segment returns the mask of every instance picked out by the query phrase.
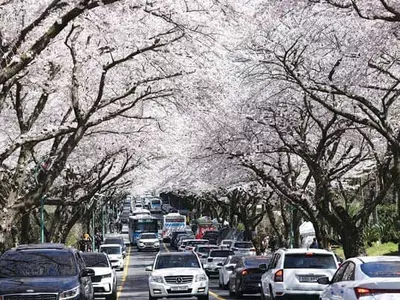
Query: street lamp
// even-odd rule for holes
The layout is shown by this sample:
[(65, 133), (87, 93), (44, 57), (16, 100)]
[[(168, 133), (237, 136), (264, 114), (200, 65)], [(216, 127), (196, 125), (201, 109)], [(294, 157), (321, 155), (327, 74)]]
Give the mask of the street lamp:
[(40, 241), (42, 243), (44, 243), (45, 239), (44, 230), (44, 210), (45, 196), (42, 196), (40, 200), (40, 229), (41, 227), (40, 238), (41, 236)]

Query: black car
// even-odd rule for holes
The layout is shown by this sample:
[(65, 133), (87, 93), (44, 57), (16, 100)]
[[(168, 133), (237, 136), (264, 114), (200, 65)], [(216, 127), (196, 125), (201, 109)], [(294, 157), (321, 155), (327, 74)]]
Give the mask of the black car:
[(0, 299), (44, 299), (49, 300), (66, 299), (93, 300), (94, 294), (91, 278), (94, 274), (93, 270), (87, 268), (79, 251), (73, 248), (68, 248), (61, 244), (30, 244), (19, 246), (6, 251), (0, 258)]
[(219, 232), (217, 231), (206, 231), (203, 236), (202, 239), (205, 239), (209, 241), (209, 244), (212, 244), (217, 245), (218, 243), (219, 236)]
[(187, 234), (187, 232), (185, 231), (175, 231), (174, 233), (173, 231), (171, 237), (170, 242), (170, 246), (174, 248), (176, 248), (176, 241), (178, 236), (183, 234)]
[(261, 277), (265, 270), (260, 269), (260, 265), (263, 264), (269, 265), (270, 257), (260, 256), (243, 256), (237, 263), (235, 268), (230, 276), (229, 283), (229, 295), (231, 296), (236, 295), (236, 299), (242, 299), (244, 294), (255, 294), (260, 293), (261, 287)]

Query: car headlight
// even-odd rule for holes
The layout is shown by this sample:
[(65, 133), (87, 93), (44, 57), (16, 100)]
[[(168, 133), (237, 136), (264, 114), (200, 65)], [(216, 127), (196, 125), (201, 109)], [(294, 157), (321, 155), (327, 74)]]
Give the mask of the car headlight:
[(111, 273), (107, 274), (102, 275), (102, 278), (110, 278), (111, 277)]
[(160, 246), (160, 243), (159, 242), (155, 242), (154, 245), (156, 246)]
[(204, 274), (197, 274), (195, 278), (195, 282), (203, 281), (207, 281), (208, 279), (206, 275)]
[(62, 292), (59, 297), (60, 300), (71, 299), (75, 298), (76, 297), (80, 294), (80, 286), (78, 286), (74, 288), (66, 291)]
[(163, 283), (163, 279), (162, 276), (150, 276), (149, 279), (150, 283), (151, 282)]

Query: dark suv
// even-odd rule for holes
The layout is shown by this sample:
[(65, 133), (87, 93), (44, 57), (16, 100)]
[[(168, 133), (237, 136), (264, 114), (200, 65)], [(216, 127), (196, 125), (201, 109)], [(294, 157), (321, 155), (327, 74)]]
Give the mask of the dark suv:
[(68, 299), (69, 300), (93, 300), (93, 289), (91, 278), (94, 274), (93, 269), (87, 269), (79, 251), (73, 248), (69, 248), (62, 244), (30, 244), (19, 246), (6, 251), (0, 258), (0, 299), (9, 300), (37, 299), (56, 300)]

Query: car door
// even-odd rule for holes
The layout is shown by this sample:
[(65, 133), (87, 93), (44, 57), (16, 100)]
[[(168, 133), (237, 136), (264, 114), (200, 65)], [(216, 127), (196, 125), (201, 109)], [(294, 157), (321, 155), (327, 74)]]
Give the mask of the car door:
[(76, 256), (77, 262), (79, 270), (78, 269), (79, 274), (81, 289), (84, 299), (93, 299), (94, 295), (94, 292), (92, 284), (91, 277), (89, 276), (82, 276), (82, 272), (86, 269), (86, 266), (83, 259), (79, 253), (77, 251)]
[(348, 264), (348, 265), (343, 274), (342, 281), (340, 284), (340, 291), (343, 295), (343, 299), (349, 300), (354, 299), (355, 294), (353, 289), (355, 277), (355, 273), (356, 265), (351, 260)]
[(349, 262), (347, 262), (340, 266), (340, 267), (336, 272), (333, 277), (331, 283), (321, 296), (321, 299), (326, 300), (341, 300), (345, 299), (342, 285), (343, 281), (343, 276), (348, 266), (349, 266)]
[(264, 291), (267, 296), (271, 297), (272, 293), (270, 287), (273, 286), (273, 275), (276, 271), (278, 267), (278, 263), (281, 257), (280, 253), (275, 253), (272, 258), (269, 265), (268, 264), (267, 271), (263, 274), (262, 281), (262, 286)]

